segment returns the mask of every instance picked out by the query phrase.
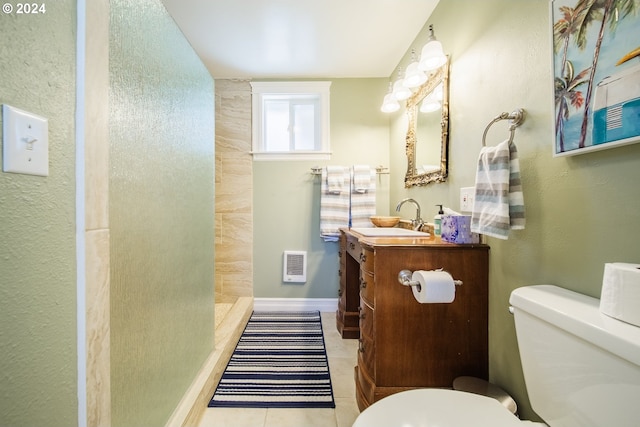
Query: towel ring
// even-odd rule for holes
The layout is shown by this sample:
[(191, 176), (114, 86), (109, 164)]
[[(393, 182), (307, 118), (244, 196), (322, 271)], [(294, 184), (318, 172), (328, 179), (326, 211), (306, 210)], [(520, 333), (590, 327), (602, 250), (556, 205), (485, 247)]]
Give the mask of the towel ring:
[(524, 122), (525, 114), (525, 109), (520, 108), (510, 113), (504, 112), (494, 118), (487, 126), (483, 134), (482, 141), (482, 146), (485, 147), (486, 145), (486, 136), (489, 129), (493, 124), (499, 121), (504, 120), (509, 120), (510, 124), (509, 131), (510, 129), (509, 145), (513, 142), (514, 135), (515, 133), (515, 129), (519, 126)]

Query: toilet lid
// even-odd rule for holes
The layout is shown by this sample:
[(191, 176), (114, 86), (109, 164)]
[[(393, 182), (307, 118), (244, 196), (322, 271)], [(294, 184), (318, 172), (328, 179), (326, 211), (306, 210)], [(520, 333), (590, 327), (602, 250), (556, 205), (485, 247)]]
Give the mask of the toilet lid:
[(352, 427), (523, 427), (522, 422), (496, 400), (488, 397), (466, 392), (443, 389), (433, 389), (427, 388), (406, 391), (394, 394), (378, 401), (363, 411), (358, 417)]

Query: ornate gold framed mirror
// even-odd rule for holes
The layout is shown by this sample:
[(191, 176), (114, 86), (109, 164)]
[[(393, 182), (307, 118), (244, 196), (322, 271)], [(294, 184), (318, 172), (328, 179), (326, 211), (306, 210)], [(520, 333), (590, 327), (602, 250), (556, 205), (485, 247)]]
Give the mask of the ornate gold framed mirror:
[(448, 175), (449, 110), (449, 58), (446, 63), (439, 68), (431, 72), (427, 81), (407, 100), (406, 109), (408, 117), (408, 128), (406, 136), (406, 150), (408, 165), (405, 180), (405, 187), (420, 186), (435, 182), (445, 182)]

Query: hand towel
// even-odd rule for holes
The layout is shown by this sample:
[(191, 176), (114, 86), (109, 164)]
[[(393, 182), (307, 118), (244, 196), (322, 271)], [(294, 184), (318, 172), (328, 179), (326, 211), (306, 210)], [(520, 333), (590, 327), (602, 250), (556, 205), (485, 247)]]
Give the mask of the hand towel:
[[(371, 174), (371, 168), (367, 165), (353, 165), (353, 190), (358, 193), (365, 193), (369, 188), (371, 184), (372, 179)], [(374, 183), (375, 186), (375, 180)]]
[[(351, 200), (351, 227), (371, 227), (373, 226), (370, 220), (371, 216), (375, 215), (376, 209), (376, 170), (367, 166), (359, 165), (353, 167), (354, 171), (352, 183)], [(368, 181), (367, 187), (365, 190), (363, 182)], [(362, 178), (362, 175), (366, 175), (367, 179)], [(357, 180), (355, 178), (360, 175)]]
[[(345, 168), (341, 166), (326, 166), (326, 178), (328, 189), (327, 191), (333, 194), (339, 194), (344, 191), (348, 191), (349, 176), (345, 174)], [(325, 179), (323, 176), (323, 183)]]
[[(338, 241), (340, 233), (339, 228), (349, 226), (349, 213), (350, 195), (348, 183), (350, 182), (350, 172), (348, 168), (335, 166), (322, 168), (321, 181), (320, 220), (320, 235), (327, 242)], [(334, 186), (332, 191), (330, 190), (329, 177), (330, 173), (332, 176), (332, 185), (340, 182), (348, 184), (340, 191), (335, 191), (338, 187)]]
[(479, 155), (476, 179), (474, 205), (472, 210), (471, 231), (482, 234), (507, 240), (510, 229), (525, 229), (525, 216), (524, 201), (520, 177), (519, 164), (516, 145), (507, 140), (494, 147), (483, 147)]

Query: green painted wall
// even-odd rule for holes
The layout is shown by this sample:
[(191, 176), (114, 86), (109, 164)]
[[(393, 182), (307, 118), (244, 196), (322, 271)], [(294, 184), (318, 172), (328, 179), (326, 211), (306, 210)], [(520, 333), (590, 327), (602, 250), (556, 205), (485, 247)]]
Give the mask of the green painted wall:
[(212, 79), (159, 0), (136, 1), (114, 0), (110, 4), (110, 167), (111, 287), (111, 360), (112, 426), (159, 426), (165, 424), (213, 347), (214, 309), (213, 263), (214, 253), (214, 96)]
[[(331, 160), (278, 162), (262, 161), (253, 163), (254, 193), (254, 297), (259, 298), (337, 298), (338, 284), (337, 268), (338, 264), (337, 250), (339, 244), (323, 242), (319, 234), (320, 178), (309, 174), (312, 166), (367, 164), (387, 166), (389, 162), (388, 129), (388, 116), (380, 112), (381, 97), (387, 92), (388, 79), (334, 79), (331, 86), (330, 134), (332, 155)], [(283, 250), (306, 250), (308, 257), (307, 284), (286, 283), (282, 281)], [(389, 175), (379, 175), (377, 183), (378, 214), (388, 214), (389, 195)]]
[[(509, 294), (517, 287), (543, 283), (551, 283), (599, 298), (604, 262), (637, 262), (640, 251), (640, 232), (638, 228), (640, 205), (640, 144), (572, 157), (553, 158), (553, 104), (549, 4), (547, 0), (512, 1), (506, 0), (448, 0), (440, 2), (428, 23), (434, 24), (436, 35), (452, 58), (451, 77), (451, 139), (450, 178), (447, 183), (405, 190), (399, 176), (392, 176), (391, 204), (403, 197), (413, 197), (434, 214), (433, 204), (442, 203), (458, 209), (459, 188), (474, 185), (476, 163), (485, 126), (499, 113), (521, 107), (527, 111), (526, 121), (517, 131), (515, 140), (519, 152), (527, 216), (526, 230), (512, 233), (508, 240), (490, 239), (490, 374), (491, 379), (515, 397), (525, 418), (536, 417), (529, 405), (522, 375), (512, 316), (507, 311)], [(399, 172), (405, 163), (403, 155), (404, 135), (402, 111), (394, 115), (391, 127), (392, 171)], [(487, 139), (491, 145), (508, 137), (507, 124), (503, 122), (492, 127)], [(424, 28), (414, 44), (422, 47), (428, 34)]]
[(0, 18), (0, 102), (46, 117), (49, 121), (49, 177), (41, 177), (0, 172), (0, 373), (0, 426), (77, 426), (76, 290), (75, 229), (75, 26), (76, 6), (74, 1), (60, 0), (48, 5), (46, 14), (29, 16), (3, 13)]

